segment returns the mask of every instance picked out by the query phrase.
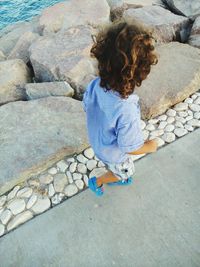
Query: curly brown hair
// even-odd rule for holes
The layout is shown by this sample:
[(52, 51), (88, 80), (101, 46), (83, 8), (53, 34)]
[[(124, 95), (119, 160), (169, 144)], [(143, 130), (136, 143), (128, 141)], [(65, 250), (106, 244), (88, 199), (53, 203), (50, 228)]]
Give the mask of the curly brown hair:
[(107, 90), (113, 90), (118, 92), (122, 98), (128, 98), (134, 91), (135, 86), (141, 86), (142, 81), (145, 80), (151, 69), (151, 65), (157, 64), (157, 57), (154, 51), (153, 39), (152, 33), (141, 24), (135, 21), (120, 21), (100, 31), (97, 35), (91, 50), (91, 56), (96, 58), (98, 61), (98, 65), (99, 75), (101, 79), (100, 85)]

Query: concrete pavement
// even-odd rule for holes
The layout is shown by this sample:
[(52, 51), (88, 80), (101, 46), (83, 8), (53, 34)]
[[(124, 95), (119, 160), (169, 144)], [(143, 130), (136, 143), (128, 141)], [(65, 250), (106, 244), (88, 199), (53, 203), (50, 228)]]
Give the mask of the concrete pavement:
[(132, 186), (128, 187), (105, 187), (105, 197), (97, 198), (88, 190), (76, 196), (28, 222), (0, 239), (0, 267), (7, 267), (80, 267), (192, 267), (200, 267), (200, 129), (159, 150), (156, 154), (149, 155), (136, 162), (137, 175)]

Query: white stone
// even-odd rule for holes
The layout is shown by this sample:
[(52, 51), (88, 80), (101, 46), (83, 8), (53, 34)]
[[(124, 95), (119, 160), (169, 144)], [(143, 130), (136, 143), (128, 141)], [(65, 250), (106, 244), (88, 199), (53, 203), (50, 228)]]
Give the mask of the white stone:
[(86, 186), (88, 186), (88, 177), (89, 176), (85, 175), (83, 177), (84, 183), (85, 181)]
[(194, 112), (200, 112), (200, 105), (194, 104), (189, 104), (190, 109)]
[(155, 126), (152, 124), (148, 124), (145, 129), (151, 131), (155, 130)]
[(59, 161), (56, 165), (59, 169), (60, 171), (64, 173), (67, 169), (69, 165), (70, 164), (68, 164), (63, 160)]
[(167, 115), (163, 114), (162, 116), (161, 114), (158, 118), (159, 121), (166, 121), (167, 119)]
[(188, 131), (186, 129), (182, 128), (176, 128), (174, 131), (174, 132), (177, 137), (181, 137), (188, 133)]
[(164, 134), (164, 130), (162, 129), (157, 129), (159, 130), (155, 130), (150, 133), (152, 137), (153, 136), (156, 137), (160, 136)]
[(66, 175), (62, 173), (58, 173), (60, 174), (56, 174), (54, 177), (54, 181), (53, 182), (54, 188), (56, 192), (62, 192), (67, 184), (68, 184), (68, 180)]
[(11, 218), (12, 216), (12, 214), (10, 210), (6, 209), (1, 215), (0, 218), (1, 221), (5, 226)]
[(72, 158), (68, 158), (67, 161), (67, 162), (71, 163), (75, 162), (75, 159), (71, 157)]
[(105, 164), (101, 161), (98, 162), (98, 167), (105, 167)]
[(51, 199), (52, 205), (54, 206), (60, 203), (63, 199), (65, 195), (62, 193), (57, 193), (59, 194), (55, 194)]
[(18, 192), (20, 188), (20, 186), (15, 186), (12, 191), (8, 194), (7, 199), (8, 200), (9, 200), (13, 199), (16, 195), (17, 191)]
[(77, 160), (81, 163), (86, 164), (88, 160), (89, 159), (84, 156), (85, 155), (80, 154), (77, 156)]
[(54, 167), (53, 167), (49, 169), (48, 172), (49, 174), (54, 175), (57, 173), (57, 169)]
[(87, 169), (85, 165), (83, 163), (79, 163), (77, 167), (78, 172), (83, 173), (81, 174), (86, 174), (87, 173)]
[(5, 204), (7, 197), (4, 195), (0, 197), (0, 207), (3, 207), (4, 203)]
[(198, 98), (194, 101), (194, 104), (200, 105), (200, 97), (196, 97)]
[(4, 208), (1, 207), (0, 210), (0, 217), (3, 212), (4, 210)]
[(193, 116), (193, 112), (192, 111), (188, 109), (187, 111), (189, 116)]
[(149, 136), (149, 131), (147, 130), (143, 130), (142, 132), (143, 134), (143, 138), (145, 142), (148, 138)]
[(166, 127), (167, 123), (166, 121), (161, 121), (158, 127), (158, 129), (164, 129)]
[(32, 195), (30, 199), (29, 199), (27, 203), (26, 208), (29, 209), (36, 203), (37, 199), (37, 195), (33, 194), (35, 195)]
[(36, 187), (36, 188), (40, 186), (40, 184), (39, 179), (30, 179), (28, 182), (30, 186)]
[(32, 195), (33, 191), (33, 189), (28, 187), (26, 187), (18, 191), (17, 196), (17, 197), (24, 198), (28, 198)]
[(183, 125), (186, 121), (186, 119), (182, 117), (176, 116), (175, 119), (176, 117), (176, 121), (178, 121), (182, 123)]
[(92, 148), (88, 148), (84, 151), (84, 155), (89, 159), (92, 159), (94, 156), (94, 152)]
[(48, 192), (49, 197), (51, 197), (55, 194), (55, 190), (53, 184), (52, 183), (49, 185)]
[(165, 127), (164, 131), (168, 132), (172, 132), (175, 128), (175, 126), (171, 124), (169, 124)]
[(174, 110), (177, 111), (183, 111), (188, 109), (188, 103), (182, 102), (184, 103), (179, 103), (174, 106)]
[(200, 127), (200, 121), (196, 119), (193, 119), (189, 121), (188, 120), (187, 124), (192, 126), (195, 127)]
[(67, 171), (66, 173), (69, 183), (72, 184), (73, 182), (72, 173), (71, 175), (70, 171)]
[(81, 180), (76, 180), (75, 183), (78, 189), (81, 190), (84, 188), (84, 182)]
[(73, 173), (76, 171), (77, 166), (77, 162), (74, 162), (70, 164), (69, 170), (72, 174)]
[(67, 186), (66, 185), (65, 191), (65, 195), (68, 197), (70, 197), (74, 195), (78, 192), (78, 189), (75, 184), (71, 184)]
[(89, 179), (90, 178), (94, 176), (98, 177), (106, 173), (108, 171), (104, 168), (97, 168), (93, 169), (89, 175)]
[(73, 180), (77, 180), (82, 179), (82, 174), (78, 173), (73, 173)]
[(158, 137), (156, 139), (157, 144), (158, 142), (158, 147), (160, 147), (164, 145), (165, 143), (163, 139)]
[(97, 161), (95, 160), (90, 160), (86, 163), (88, 164), (86, 165), (88, 170), (90, 170), (90, 171), (94, 169), (97, 165)]
[(180, 111), (179, 113), (178, 111), (178, 116), (183, 117), (183, 118), (187, 117), (188, 113), (187, 111)]
[(194, 100), (198, 97), (196, 96), (198, 95), (194, 94), (190, 97)]
[(189, 104), (193, 103), (193, 99), (191, 98), (186, 98), (184, 101), (184, 102)]
[(187, 125), (183, 126), (185, 127), (185, 129), (191, 132), (195, 129), (190, 125), (185, 124)]
[(175, 117), (168, 117), (167, 119), (167, 123), (170, 124), (171, 124), (175, 121)]
[(166, 115), (172, 117), (176, 116), (176, 111), (172, 109), (168, 109), (170, 110), (167, 110)]
[(31, 210), (36, 214), (37, 214), (41, 213), (50, 208), (51, 203), (50, 202), (49, 198), (45, 196), (41, 197), (38, 197), (37, 201), (36, 202), (32, 207)]
[(50, 184), (53, 180), (53, 179), (52, 175), (48, 174), (42, 174), (39, 178), (40, 183), (45, 184)]
[(0, 225), (0, 236), (2, 236), (4, 234), (5, 230), (5, 226), (1, 224)]
[(182, 128), (184, 128), (183, 124), (179, 121), (178, 120), (175, 124), (175, 127)]
[(12, 200), (12, 201), (8, 203), (7, 208), (11, 210), (11, 212), (15, 215), (22, 212), (22, 210), (23, 212), (26, 206), (24, 199), (16, 199)]
[(148, 120), (148, 124), (157, 124), (159, 120), (154, 118), (155, 119), (152, 119)]
[(145, 121), (141, 120), (140, 119), (140, 124), (142, 131), (146, 126), (146, 125)]
[(200, 112), (195, 112), (194, 114), (194, 118), (198, 120), (200, 119)]
[(174, 141), (175, 139), (175, 134), (170, 132), (171, 133), (165, 133), (162, 137), (162, 138), (165, 142), (170, 143)]
[(188, 121), (190, 120), (193, 119), (193, 116), (190, 115), (185, 118), (187, 122)]
[(20, 214), (19, 214), (12, 219), (9, 223), (7, 227), (8, 232), (9, 231), (15, 228), (21, 224), (29, 220), (33, 217), (33, 215), (30, 211), (26, 211), (24, 212)]

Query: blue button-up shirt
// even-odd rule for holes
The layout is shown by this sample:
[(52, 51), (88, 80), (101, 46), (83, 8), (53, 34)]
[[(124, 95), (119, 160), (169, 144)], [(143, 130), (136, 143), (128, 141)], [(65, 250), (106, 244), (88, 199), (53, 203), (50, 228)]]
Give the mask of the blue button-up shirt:
[(100, 86), (100, 78), (96, 78), (89, 84), (84, 94), (83, 101), (83, 106), (87, 116), (87, 126), (89, 141), (97, 157), (105, 163), (115, 164), (124, 162), (129, 157), (127, 153), (139, 149), (144, 143), (142, 132), (140, 125), (140, 109), (137, 95), (133, 94), (128, 97), (128, 99), (122, 99), (118, 93), (114, 91), (107, 91)]

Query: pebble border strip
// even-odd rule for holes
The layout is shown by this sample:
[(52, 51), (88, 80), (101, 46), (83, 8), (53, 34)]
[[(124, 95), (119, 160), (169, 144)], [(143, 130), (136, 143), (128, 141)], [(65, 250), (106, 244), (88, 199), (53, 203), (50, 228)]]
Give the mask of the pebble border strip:
[[(69, 198), (86, 189), (88, 184), (88, 178), (100, 175), (106, 171), (105, 165), (96, 158), (92, 149), (88, 147), (83, 153), (70, 157), (66, 157), (55, 164), (44, 172), (16, 186), (8, 193), (0, 197), (0, 237), (37, 215), (42, 213)], [(141, 125), (144, 136), (144, 140), (156, 138), (160, 147), (168, 144), (200, 127), (200, 90), (182, 102), (167, 110), (166, 113), (148, 121), (141, 120)], [(145, 155), (135, 156), (135, 160), (144, 156)]]

